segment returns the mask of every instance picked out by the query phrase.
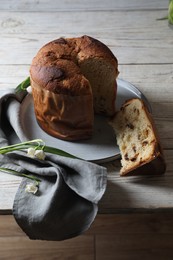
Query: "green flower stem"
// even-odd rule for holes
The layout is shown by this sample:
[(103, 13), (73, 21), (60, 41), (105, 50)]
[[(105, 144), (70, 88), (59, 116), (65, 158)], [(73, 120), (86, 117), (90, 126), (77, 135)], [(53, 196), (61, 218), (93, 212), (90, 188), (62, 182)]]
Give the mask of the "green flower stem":
[(82, 159), (80, 158), (75, 156), (62, 150), (53, 147), (47, 146), (46, 146), (42, 139), (36, 139), (34, 140), (28, 141), (17, 144), (12, 145), (3, 147), (0, 148), (0, 154), (6, 154), (6, 153), (18, 150), (24, 150), (30, 148), (28, 147), (33, 147), (34, 149), (39, 150), (39, 149), (44, 151), (45, 152), (62, 156), (77, 159)]
[(28, 141), (17, 144), (12, 145), (3, 147), (0, 148), (0, 154), (5, 154), (9, 152), (17, 150), (21, 150), (26, 149), (30, 147), (36, 147), (38, 150), (38, 148), (42, 149), (40, 148), (44, 147), (44, 142), (40, 139), (36, 139), (34, 140)]
[(12, 174), (17, 176), (24, 177), (25, 177), (34, 181), (38, 184), (40, 184), (38, 183), (42, 181), (38, 178), (34, 176), (22, 173), (8, 168), (2, 167), (0, 167), (0, 170), (6, 173)]
[(30, 86), (30, 77), (28, 77), (16, 87), (15, 92), (18, 93), (22, 91), (25, 91), (27, 88), (28, 87)]
[(45, 152), (58, 155), (71, 158), (78, 159), (82, 159), (80, 158), (75, 156), (64, 151), (53, 147), (45, 146), (44, 147), (44, 152)]
[[(3, 147), (0, 148), (0, 154), (6, 154), (6, 153), (18, 150), (25, 150), (31, 147), (35, 149), (36, 150), (42, 150), (45, 152), (58, 155), (67, 157), (72, 158), (76, 158), (81, 159), (77, 157), (64, 151), (53, 147), (47, 146), (45, 144), (42, 139), (36, 139), (34, 140), (28, 141), (17, 144), (12, 145)], [(34, 176), (30, 175), (30, 173), (27, 174), (16, 171), (8, 168), (2, 167), (0, 167), (0, 170), (4, 172), (16, 175), (21, 177), (25, 177), (27, 178), (35, 181), (37, 185), (38, 185), (41, 180)]]

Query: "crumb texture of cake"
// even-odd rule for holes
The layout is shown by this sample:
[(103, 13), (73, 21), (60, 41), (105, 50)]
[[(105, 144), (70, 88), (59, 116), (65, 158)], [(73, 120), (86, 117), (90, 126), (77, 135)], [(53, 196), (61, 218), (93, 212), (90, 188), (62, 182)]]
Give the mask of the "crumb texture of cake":
[(116, 114), (111, 123), (115, 131), (117, 141), (120, 151), (122, 159), (121, 160), (122, 167), (120, 173), (123, 177), (124, 175), (143, 174), (147, 174), (164, 173), (165, 169), (165, 164), (163, 155), (159, 140), (153, 120), (144, 103), (141, 99), (135, 98), (127, 101), (123, 104), (120, 110)]
[(47, 133), (56, 137), (66, 140), (77, 140), (90, 138), (92, 134), (94, 118), (94, 113), (102, 114), (106, 116), (111, 116), (115, 114), (115, 103), (117, 87), (116, 79), (118, 75), (118, 63), (116, 58), (107, 46), (98, 40), (88, 36), (73, 38), (61, 38), (48, 43), (39, 50), (32, 62), (30, 69), (30, 75), (34, 106), (36, 117), (39, 124)]

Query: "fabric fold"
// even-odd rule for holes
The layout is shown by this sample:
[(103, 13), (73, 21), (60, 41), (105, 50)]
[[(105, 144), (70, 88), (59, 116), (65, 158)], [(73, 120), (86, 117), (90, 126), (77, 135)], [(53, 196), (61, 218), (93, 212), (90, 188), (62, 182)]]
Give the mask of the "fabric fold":
[[(28, 183), (33, 182), (26, 178), (22, 178), (21, 183), (16, 193), (13, 205), (13, 214), (18, 224), (21, 228), (31, 239), (52, 240), (61, 240), (68, 239), (81, 234), (88, 229), (94, 220), (98, 210), (98, 203), (105, 191), (107, 180), (107, 169), (96, 164), (81, 160), (64, 157), (47, 153), (45, 160), (41, 160), (28, 157), (25, 151), (14, 151), (0, 156), (0, 166), (23, 173), (29, 173), (34, 176), (37, 176), (40, 180), (39, 187), (36, 194), (26, 192), (25, 190)], [(15, 94), (14, 90), (8, 90), (4, 91), (0, 91), (0, 147), (14, 143), (28, 140), (22, 129), (20, 119), (20, 106), (23, 99), (27, 93)]]

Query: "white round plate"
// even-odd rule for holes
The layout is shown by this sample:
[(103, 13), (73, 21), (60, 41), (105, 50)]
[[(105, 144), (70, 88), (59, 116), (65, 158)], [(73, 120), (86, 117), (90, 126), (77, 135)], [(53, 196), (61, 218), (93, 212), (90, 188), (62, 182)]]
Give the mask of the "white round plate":
[[(116, 138), (114, 132), (112, 128), (108, 123), (108, 119), (102, 116), (95, 116), (94, 129), (92, 138), (88, 140), (76, 141), (75, 142), (65, 141), (58, 139), (49, 135), (41, 129), (36, 120), (33, 103), (32, 95), (28, 94), (24, 99), (21, 105), (20, 113), (21, 125), (24, 132), (28, 139), (32, 140), (38, 138), (44, 140), (47, 146), (51, 146), (65, 151), (76, 156), (89, 161), (101, 162), (110, 161), (119, 157), (119, 149), (116, 143)], [(151, 113), (151, 108), (149, 103), (144, 95), (134, 86), (130, 83), (121, 79), (117, 80), (118, 85), (116, 103), (116, 109), (118, 110), (125, 101), (125, 100), (136, 97), (143, 99), (149, 110)]]

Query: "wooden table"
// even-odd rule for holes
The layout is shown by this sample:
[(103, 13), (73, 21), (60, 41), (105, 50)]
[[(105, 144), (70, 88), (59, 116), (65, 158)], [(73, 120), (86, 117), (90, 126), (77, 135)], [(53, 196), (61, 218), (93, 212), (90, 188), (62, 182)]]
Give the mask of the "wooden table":
[(63, 242), (37, 242), (29, 241), (16, 224), (11, 213), (14, 196), (20, 182), (20, 178), (6, 174), (0, 173), (0, 259), (8, 259), (13, 251), (14, 259), (24, 259), (27, 254), (30, 259), (66, 259), (71, 256), (75, 259), (95, 259), (99, 260), (106, 259), (148, 259), (173, 259), (173, 139), (173, 26), (169, 25), (167, 20), (156, 20), (167, 15), (168, 5), (168, 0), (109, 0), (105, 1), (101, 0), (55, 1), (46, 0), (42, 1), (32, 0), (0, 0), (0, 33), (1, 37), (0, 50), (0, 88), (15, 87), (28, 76), (29, 66), (33, 57), (41, 46), (49, 41), (61, 37), (74, 37), (86, 34), (99, 39), (109, 46), (118, 59), (120, 73), (119, 77), (134, 84), (146, 95), (152, 107), (154, 117), (166, 158), (167, 170), (164, 176), (142, 176), (123, 178), (119, 176), (120, 164), (119, 160), (104, 164), (108, 169), (108, 186), (105, 194), (99, 205), (99, 213), (92, 227), (85, 235)]

